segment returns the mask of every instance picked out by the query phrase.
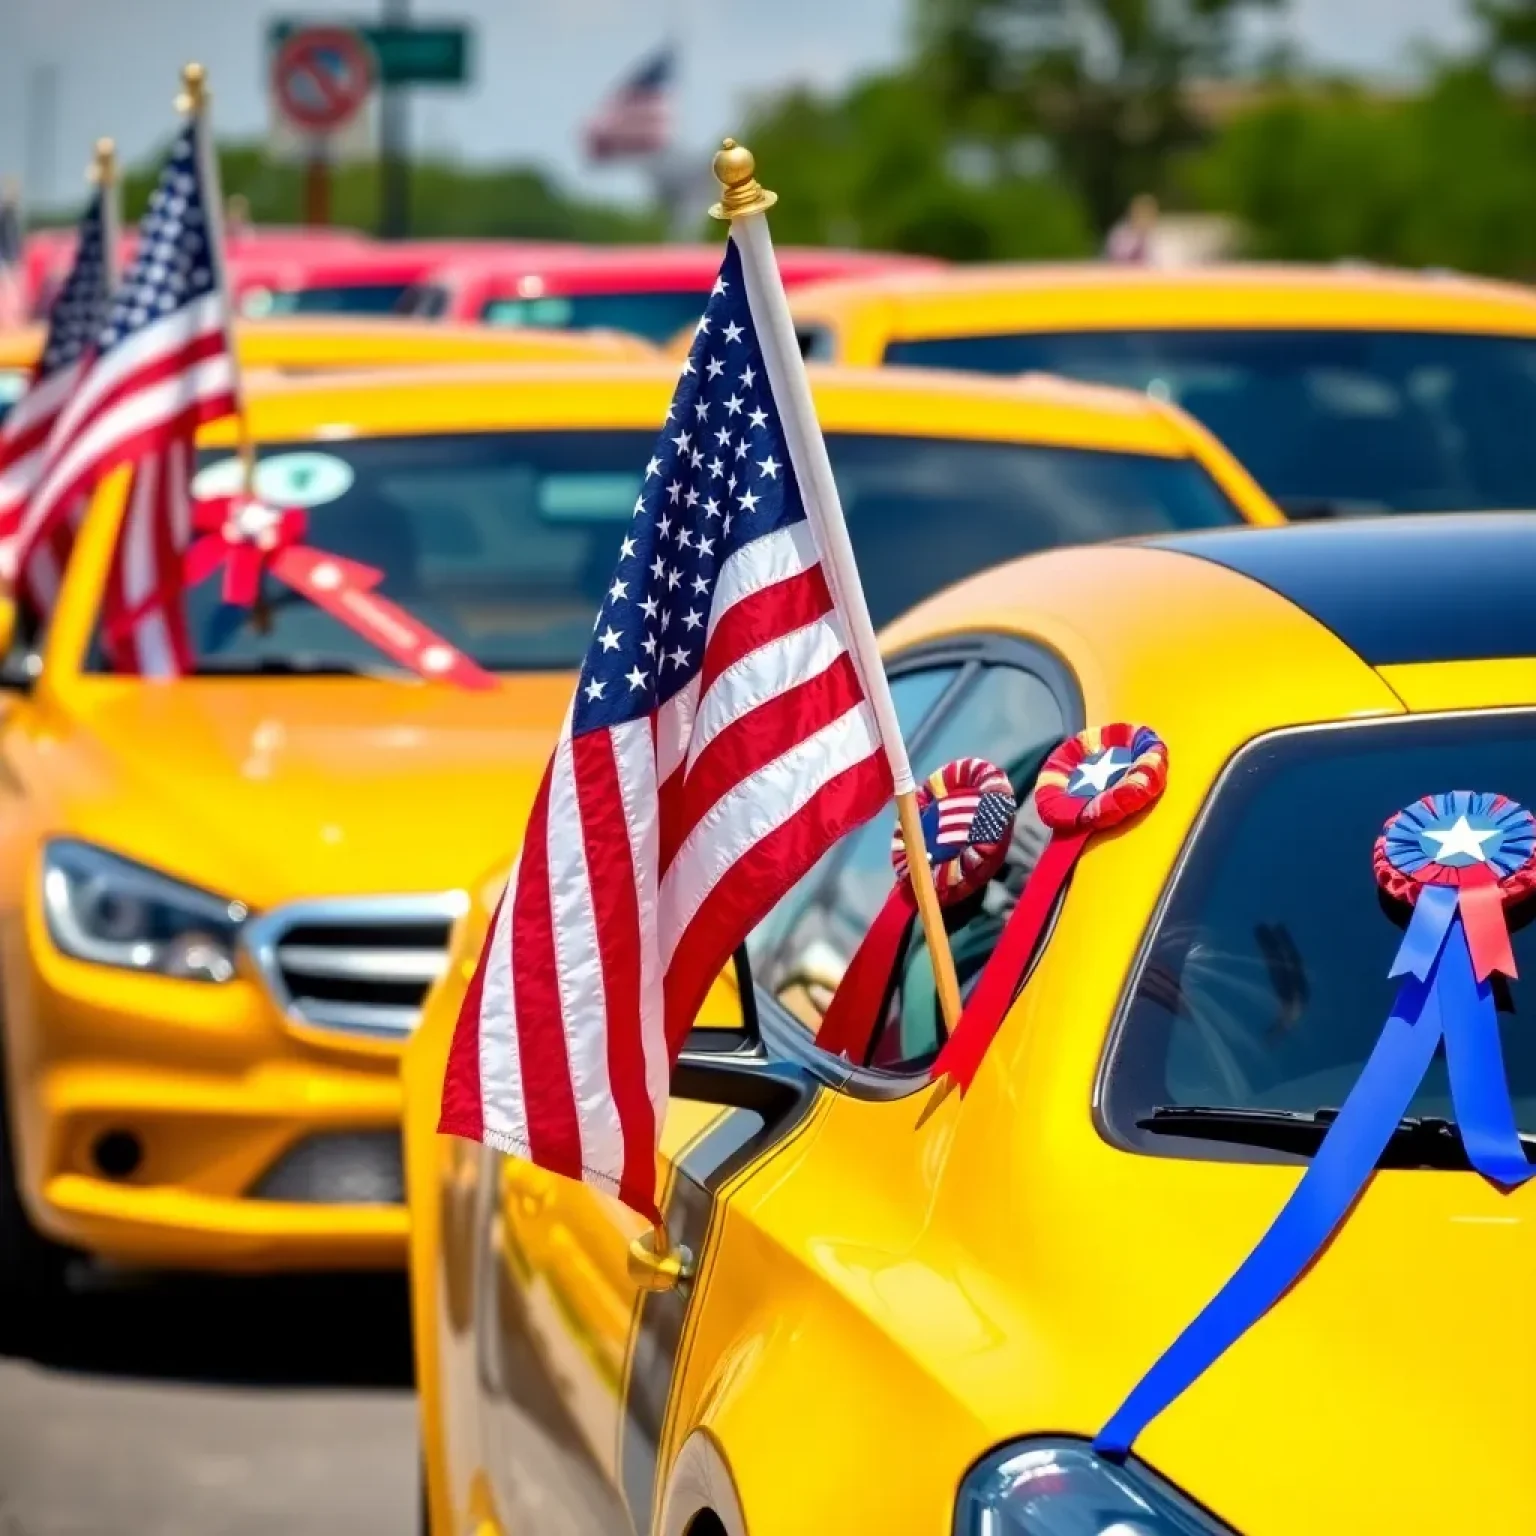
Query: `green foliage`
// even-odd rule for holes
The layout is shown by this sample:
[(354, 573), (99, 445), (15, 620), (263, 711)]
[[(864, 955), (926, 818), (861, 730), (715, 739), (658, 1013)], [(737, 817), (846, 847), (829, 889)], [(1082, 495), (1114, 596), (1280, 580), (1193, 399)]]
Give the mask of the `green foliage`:
[(1193, 80), (1220, 74), (1227, 68), (1234, 23), (1243, 11), (1276, 6), (1283, 0), (915, 0), (921, 68), (939, 92), (952, 123), (996, 144), (1038, 134), (1052, 145), (1061, 178), (1083, 202), (1101, 233), (1111, 227), (1137, 193), (1163, 193), (1174, 157), (1199, 138), (1184, 89)]
[(1271, 258), (1323, 260), (1351, 257), (1412, 266), (1430, 265), (1514, 276), (1536, 276), (1536, 219), (1532, 219), (1533, 174), (1536, 170), (1536, 122), (1524, 104), (1500, 89), (1487, 69), (1475, 64), (1446, 65), (1422, 96), (1393, 102), (1374, 101), (1357, 89), (1338, 88), (1324, 93), (1295, 89), (1235, 121), (1192, 166), (1189, 185), (1205, 206), (1234, 214), (1246, 228), (1250, 253)]
[(939, 100), (912, 74), (867, 76), (841, 96), (827, 97), (802, 89), (790, 91), (759, 108), (744, 134), (782, 199), (774, 215), (775, 237), (784, 242), (902, 250), (962, 260), (1079, 255), (1093, 248), (1092, 234), (1080, 204), (1069, 190), (1047, 175), (1022, 173), (985, 147), (963, 142), (950, 131)]
[[(447, 236), (551, 239), (605, 242), (660, 239), (664, 233), (664, 217), (651, 210), (634, 211), (579, 199), (561, 190), (547, 174), (535, 168), (514, 166), (481, 169), (434, 161), (416, 161), (410, 169), (412, 233), (421, 237)], [(259, 145), (220, 144), (220, 174), (225, 195), (244, 195), (256, 224), (295, 224), (304, 216), (304, 168), (268, 160)], [(340, 166), (332, 172), (331, 217), (335, 224), (371, 230), (377, 225), (379, 176), (373, 164)], [(145, 207), (160, 165), (158, 154), (123, 178), (124, 217), (135, 220)]]

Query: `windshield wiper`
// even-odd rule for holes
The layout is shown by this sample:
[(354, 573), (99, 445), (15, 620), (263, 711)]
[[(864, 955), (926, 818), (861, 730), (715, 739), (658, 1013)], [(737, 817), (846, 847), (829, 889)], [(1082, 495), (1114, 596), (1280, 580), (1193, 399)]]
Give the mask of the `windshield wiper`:
[(271, 656), (236, 658), (203, 658), (192, 672), (191, 676), (228, 676), (317, 677), (332, 676), (361, 677), (397, 681), (409, 675), (405, 671), (369, 666), (344, 657), (299, 654), (288, 656)]
[[(1310, 1112), (1218, 1105), (1158, 1106), (1135, 1122), (1141, 1129), (1158, 1134), (1262, 1147), (1303, 1155), (1314, 1154), (1339, 1110), (1327, 1106)], [(1427, 1168), (1465, 1170), (1471, 1167), (1456, 1122), (1437, 1116), (1405, 1116), (1400, 1120), (1377, 1166), (1384, 1169)], [(1520, 1137), (1528, 1156), (1536, 1146), (1536, 1136)]]

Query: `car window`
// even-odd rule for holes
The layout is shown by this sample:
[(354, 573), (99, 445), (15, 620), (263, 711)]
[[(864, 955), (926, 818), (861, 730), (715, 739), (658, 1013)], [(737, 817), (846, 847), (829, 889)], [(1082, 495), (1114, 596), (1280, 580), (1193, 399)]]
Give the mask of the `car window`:
[[(808, 1017), (801, 997), (786, 1000), (800, 1018), (812, 1026), (830, 998), (830, 983), (841, 974), (892, 887), (891, 845), (896, 821), (894, 806), (844, 839), (819, 868), (820, 879), (786, 897), (787, 911), (750, 951), (754, 979), (771, 992), (806, 991), (803, 977), (815, 978), (808, 995), (816, 1014)], [(1066, 716), (1054, 692), (1040, 677), (1013, 665), (978, 665), (967, 669), (908, 743), (915, 773), (920, 779), (954, 758), (981, 755), (1005, 769), (1023, 801), (1046, 754), (1068, 730)], [(890, 1070), (912, 1070), (931, 1061), (943, 1039), (930, 973), (923, 972), (921, 935), (915, 923), (872, 1046), (869, 1063)], [(1008, 864), (987, 891), (948, 912), (952, 943), (963, 986), (974, 981), (1046, 837), (1030, 806), (1021, 811)]]
[(552, 329), (611, 329), (629, 332), (661, 344), (684, 327), (692, 327), (702, 314), (709, 297), (707, 288), (680, 291), (624, 292), (496, 298), (485, 303), (479, 319), (492, 326)]
[(410, 285), (404, 282), (359, 282), (272, 291), (266, 313), (273, 315), (336, 313), (385, 315), (398, 312), (397, 308)]
[[(1153, 1133), (1140, 1124), (1158, 1106), (1219, 1105), (1308, 1112), (1343, 1104), (1387, 1018), (1398, 984), (1388, 977), (1407, 914), (1379, 893), (1372, 869), (1373, 844), (1388, 816), (1427, 793), (1458, 788), (1498, 791), (1528, 806), (1536, 800), (1536, 715), (1521, 713), (1346, 726), (1278, 735), (1248, 747), (1227, 772), (1189, 850), (1137, 972), (1105, 1066), (1102, 1100), (1106, 1128), (1116, 1140), (1144, 1151), (1193, 1158), (1253, 1157), (1251, 1150)], [(1515, 1015), (1516, 998), (1496, 985), (1505, 1062), (1520, 1127), (1536, 1133), (1536, 1034)], [(1529, 904), (1510, 913), (1515, 957), (1522, 976), (1536, 975), (1536, 912)], [(1452, 1111), (1442, 1054), (1415, 1095), (1412, 1113), (1446, 1116)]]
[[(815, 934), (823, 919), (806, 920), (807, 909), (825, 902), (825, 891), (860, 834), (852, 834), (830, 849), (753, 931), (746, 944), (755, 982), (778, 994), (788, 989), (794, 976), (817, 977), (818, 995), (828, 994), (847, 956), (819, 942)], [(962, 674), (962, 665), (956, 662), (901, 672), (890, 681), (892, 699), (903, 736), (910, 749), (922, 742), (926, 722)]]
[(1186, 408), (1225, 442), (1281, 507), (1293, 515), (1529, 508), (1536, 505), (1536, 440), (1526, 427), (1536, 410), (1536, 337), (1339, 330), (1201, 330), (1050, 332), (897, 340), (886, 348), (885, 362), (1008, 374), (1039, 370), (1153, 392)]
[[(262, 444), (257, 491), (275, 505), (306, 508), (312, 545), (381, 569), (382, 592), (489, 670), (562, 669), (580, 665), (655, 439), (650, 431), (601, 430), (426, 435)], [(881, 626), (941, 587), (1005, 559), (1052, 544), (1235, 522), (1237, 513), (1198, 463), (1017, 444), (832, 433), (828, 445), (872, 617)], [(378, 659), (366, 641), (328, 613), (285, 591), (260, 622), (218, 614), (219, 582), (210, 579), (191, 590), (187, 603), (198, 662), (218, 671), (311, 656), (372, 666)], [(239, 484), (238, 463), (228, 452), (202, 455), (196, 495), (230, 494)]]

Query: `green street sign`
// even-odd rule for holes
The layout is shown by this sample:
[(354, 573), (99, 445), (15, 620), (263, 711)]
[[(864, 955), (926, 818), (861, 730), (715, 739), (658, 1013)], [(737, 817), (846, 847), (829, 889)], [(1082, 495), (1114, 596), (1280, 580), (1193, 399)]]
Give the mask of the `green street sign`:
[(314, 17), (301, 19), (289, 17), (274, 20), (268, 27), (268, 52), (275, 52), (290, 34), (310, 26), (344, 27), (359, 34), (373, 50), (380, 83), (394, 85), (462, 85), (467, 82), (472, 29), (466, 24), (437, 24), (421, 26), (378, 25), (358, 20)]

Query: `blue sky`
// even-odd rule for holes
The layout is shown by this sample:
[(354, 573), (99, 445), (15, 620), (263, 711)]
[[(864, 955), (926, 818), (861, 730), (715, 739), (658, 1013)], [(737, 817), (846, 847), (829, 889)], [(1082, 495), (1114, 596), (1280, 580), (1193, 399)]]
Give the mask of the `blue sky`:
[[(416, 18), (470, 18), (478, 28), (478, 78), (464, 92), (417, 92), (412, 111), (416, 144), (473, 159), (525, 158), (543, 162), (591, 192), (626, 197), (637, 188), (632, 171), (589, 171), (579, 160), (578, 125), (607, 87), (670, 30), (685, 39), (681, 142), (706, 155), (714, 140), (733, 127), (750, 96), (797, 79), (832, 85), (900, 54), (908, 0), (433, 0), (413, 0)], [(129, 159), (141, 156), (169, 130), (178, 66), (198, 56), (211, 70), (218, 130), (233, 137), (262, 133), (267, 112), (261, 41), (267, 16), (289, 8), (237, 0), (0, 0), (0, 175), (39, 171), (38, 201), (70, 197), (95, 136), (112, 133)], [(1416, 40), (1453, 48), (1466, 39), (1462, 0), (1293, 0), (1283, 29), (1313, 60), (1388, 77), (1409, 74)], [(39, 95), (53, 98), (52, 111), (28, 111)]]

